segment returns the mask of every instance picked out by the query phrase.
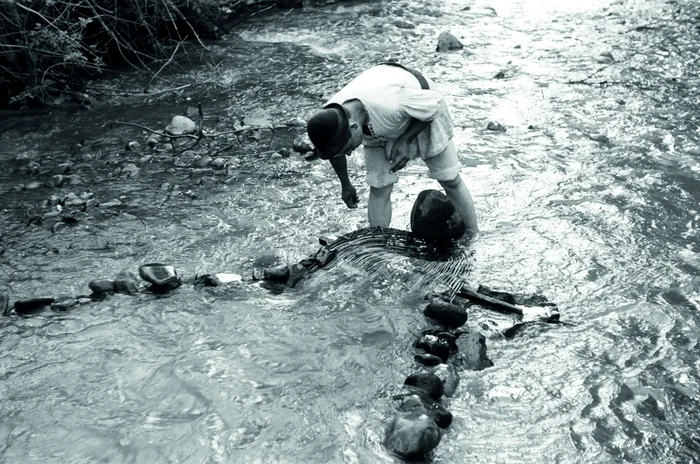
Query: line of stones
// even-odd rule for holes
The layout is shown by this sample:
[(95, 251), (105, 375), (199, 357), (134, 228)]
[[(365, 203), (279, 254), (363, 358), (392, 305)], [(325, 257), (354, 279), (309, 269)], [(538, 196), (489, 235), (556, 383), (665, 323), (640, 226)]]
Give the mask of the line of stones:
[[(132, 295), (140, 293), (142, 281), (133, 273), (128, 271), (122, 271), (113, 279), (98, 279), (89, 282), (88, 286), (92, 293), (85, 296), (38, 297), (18, 300), (10, 307), (9, 303), (10, 299), (8, 294), (0, 292), (0, 312), (7, 317), (13, 308), (16, 314), (25, 316), (34, 314), (50, 306), (53, 311), (67, 311), (79, 305), (101, 299), (110, 294), (118, 293)], [(138, 273), (141, 279), (149, 284), (147, 290), (156, 293), (163, 293), (174, 289), (180, 286), (182, 282), (173, 266), (160, 263), (149, 263), (139, 266)], [(216, 279), (216, 277), (207, 275), (195, 279), (195, 283), (204, 283), (204, 279)]]
[[(415, 343), (416, 352), (414, 358), (421, 368), (407, 377), (404, 383), (407, 391), (395, 396), (397, 414), (387, 428), (383, 444), (391, 452), (405, 459), (417, 459), (429, 453), (440, 443), (444, 430), (452, 424), (452, 415), (443, 404), (442, 398), (452, 396), (456, 390), (459, 380), (457, 369), (480, 370), (493, 365), (486, 353), (485, 337), (479, 332), (462, 328), (468, 319), (467, 302), (459, 297), (448, 299), (443, 295), (434, 292), (426, 297), (429, 301), (423, 313), (436, 327), (424, 330)], [(122, 271), (113, 280), (99, 279), (91, 281), (88, 285), (93, 294), (85, 297), (43, 297), (14, 301), (14, 312), (21, 315), (33, 314), (50, 305), (53, 310), (64, 311), (113, 293), (134, 294), (139, 293), (141, 281), (130, 271)], [(173, 267), (160, 263), (149, 263), (140, 266), (138, 270), (140, 278), (149, 283), (148, 291), (160, 293), (172, 290), (180, 286), (182, 281)], [(207, 274), (194, 277), (194, 285), (217, 286), (241, 278), (231, 274)], [(298, 282), (297, 278), (290, 279), (290, 270), (266, 269), (264, 273), (265, 280), (285, 280), (291, 287)], [(308, 260), (324, 266), (335, 257), (322, 249)], [(0, 311), (5, 315), (9, 314), (9, 295), (0, 292)], [(304, 268), (310, 264), (305, 262), (297, 267)]]
[[(415, 344), (416, 351), (414, 359), (421, 369), (409, 375), (404, 382), (405, 392), (393, 397), (397, 413), (387, 428), (383, 442), (384, 447), (395, 455), (408, 460), (418, 459), (428, 454), (439, 444), (445, 429), (451, 425), (453, 416), (443, 403), (443, 397), (450, 397), (455, 393), (459, 380), (458, 369), (478, 371), (494, 365), (487, 355), (485, 335), (471, 329), (463, 328), (468, 319), (467, 300), (450, 294), (430, 293), (425, 297), (429, 301), (423, 313), (434, 326), (423, 331)], [(255, 278), (293, 288), (309, 273), (328, 265), (336, 256), (335, 251), (323, 246), (313, 255), (296, 263), (263, 269), (262, 275)]]
[(385, 448), (399, 457), (410, 460), (422, 458), (436, 448), (440, 442), (445, 429), (451, 425), (453, 417), (443, 403), (443, 397), (451, 397), (456, 391), (459, 380), (458, 370), (481, 370), (494, 365), (486, 354), (486, 343), (484, 335), (471, 329), (462, 328), (468, 319), (467, 302), (459, 297), (449, 298), (445, 294), (431, 293), (425, 297), (429, 302), (424, 310), (424, 315), (433, 323), (433, 327), (423, 330), (415, 345), (416, 351), (414, 358), (420, 370), (409, 375), (404, 382), (405, 392), (394, 396), (396, 414), (386, 430), (383, 444)]

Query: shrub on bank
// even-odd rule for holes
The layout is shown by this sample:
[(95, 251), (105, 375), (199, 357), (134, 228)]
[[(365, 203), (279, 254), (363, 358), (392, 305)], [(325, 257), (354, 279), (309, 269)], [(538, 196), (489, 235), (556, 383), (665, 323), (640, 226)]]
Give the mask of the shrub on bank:
[(217, 37), (223, 24), (236, 20), (236, 16), (274, 4), (286, 7), (302, 7), (302, 0), (267, 1), (263, 0), (1, 0), (0, 5), (0, 107), (43, 104), (51, 97), (64, 92), (72, 93), (80, 91), (86, 79), (109, 67), (124, 65), (140, 68), (168, 58), (179, 43)]

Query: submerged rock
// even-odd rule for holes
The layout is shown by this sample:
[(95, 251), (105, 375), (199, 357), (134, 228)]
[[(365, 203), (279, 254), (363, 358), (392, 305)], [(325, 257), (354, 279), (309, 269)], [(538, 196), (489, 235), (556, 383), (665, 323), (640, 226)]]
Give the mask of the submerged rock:
[(155, 133), (151, 133), (148, 137), (146, 141), (147, 145), (152, 149), (156, 147), (161, 143), (167, 141), (167, 138)]
[(449, 364), (441, 363), (432, 370), (432, 373), (440, 379), (444, 388), (443, 392), (444, 396), (449, 397), (453, 396), (457, 389), (459, 382), (459, 376), (455, 368)]
[(267, 268), (263, 270), (263, 277), (265, 280), (269, 280), (282, 282), (282, 281), (286, 282), (288, 280), (290, 273), (289, 267), (286, 265), (281, 265), (275, 267)]
[(114, 292), (119, 293), (132, 295), (139, 292), (139, 281), (137, 277), (132, 273), (128, 271), (121, 271), (116, 277), (114, 281)]
[(441, 428), (446, 428), (451, 425), (453, 417), (451, 413), (441, 404), (433, 400), (429, 397), (421, 392), (410, 394), (397, 398), (401, 401), (398, 407), (398, 411), (409, 413), (426, 414)]
[(289, 267), (289, 276), (287, 280), (286, 285), (290, 287), (294, 287), (309, 273), (308, 269), (301, 264), (294, 264)]
[(165, 291), (174, 289), (180, 286), (181, 282), (174, 267), (160, 263), (148, 263), (140, 266), (138, 270), (140, 278), (152, 284), (156, 289)]
[(478, 332), (471, 330), (462, 334), (455, 342), (458, 350), (455, 356), (454, 364), (459, 367), (469, 370), (479, 371), (493, 366), (493, 362), (489, 359), (487, 354), (486, 339), (484, 335)]
[(486, 129), (490, 131), (499, 132), (503, 132), (504, 134), (507, 130), (506, 127), (501, 124), (497, 122), (488, 122)]
[(115, 286), (114, 281), (105, 279), (100, 279), (98, 280), (89, 281), (88, 286), (93, 293), (97, 295), (102, 295), (108, 293), (115, 293)]
[(439, 357), (431, 354), (423, 353), (418, 353), (414, 356), (414, 360), (426, 366), (435, 366), (442, 363), (444, 361)]
[(198, 286), (213, 287), (222, 285), (222, 282), (213, 274), (202, 274), (204, 275), (199, 275), (195, 277), (194, 281), (194, 285)]
[(63, 186), (67, 183), (69, 179), (67, 175), (57, 174), (53, 176), (52, 177), (50, 184), (55, 187), (59, 187), (59, 188)]
[(77, 299), (73, 297), (69, 296), (61, 296), (56, 298), (54, 302), (51, 303), (51, 309), (54, 311), (66, 311), (78, 305), (79, 303)]
[(383, 444), (388, 450), (405, 459), (416, 459), (424, 456), (435, 448), (440, 443), (441, 437), (441, 431), (435, 422), (427, 414), (410, 413), (395, 417), (387, 428)]
[(303, 134), (295, 138), (293, 142), (293, 151), (297, 152), (303, 155), (309, 152), (313, 152), (313, 145), (307, 135)]

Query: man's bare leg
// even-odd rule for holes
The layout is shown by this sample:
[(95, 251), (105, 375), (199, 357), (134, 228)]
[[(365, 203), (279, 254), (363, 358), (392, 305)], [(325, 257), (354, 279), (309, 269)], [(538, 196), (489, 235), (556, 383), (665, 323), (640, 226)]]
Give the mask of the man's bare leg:
[(370, 227), (382, 226), (383, 227), (389, 227), (391, 221), (392, 215), (391, 195), (393, 188), (393, 183), (388, 186), (380, 188), (370, 187), (370, 191), (368, 205), (368, 214)]
[(459, 174), (455, 179), (448, 181), (439, 181), (444, 190), (447, 197), (465, 222), (467, 233), (473, 236), (479, 232), (478, 228), (475, 210), (472, 198), (468, 189)]

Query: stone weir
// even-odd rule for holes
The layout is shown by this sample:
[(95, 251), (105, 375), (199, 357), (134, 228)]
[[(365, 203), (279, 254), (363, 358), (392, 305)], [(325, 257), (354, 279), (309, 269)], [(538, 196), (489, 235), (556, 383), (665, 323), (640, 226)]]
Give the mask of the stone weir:
[(483, 334), (465, 325), (468, 320), (468, 308), (473, 302), (480, 306), (515, 315), (518, 322), (503, 335), (510, 337), (526, 324), (559, 322), (559, 316), (555, 306), (539, 295), (521, 295), (492, 291), (484, 287), (474, 290), (467, 285), (466, 278), (471, 268), (471, 255), (455, 241), (420, 238), (414, 233), (395, 229), (378, 227), (358, 230), (333, 240), (323, 237), (319, 239), (321, 247), (316, 253), (296, 263), (261, 270), (253, 277), (268, 282), (273, 286), (294, 287), (308, 275), (342, 262), (370, 273), (388, 268), (397, 269), (396, 263), (401, 262), (404, 271), (413, 275), (414, 289), (441, 289), (425, 291), (425, 306), (423, 310), (427, 324), (414, 344), (413, 360), (415, 371), (408, 373), (402, 386), (403, 392), (392, 397), (395, 413), (386, 430), (383, 445), (390, 453), (407, 460), (420, 459), (430, 455), (440, 442), (445, 430), (452, 423), (452, 415), (446, 405), (446, 399), (455, 394), (459, 381), (459, 372), (483, 370), (494, 365), (487, 355), (486, 339)]
[[(445, 399), (456, 393), (460, 372), (482, 370), (493, 365), (487, 354), (486, 339), (482, 333), (466, 326), (470, 304), (474, 301), (480, 306), (516, 315), (517, 323), (503, 334), (507, 338), (513, 336), (521, 327), (531, 323), (559, 323), (559, 315), (555, 306), (539, 295), (530, 296), (491, 291), (482, 287), (477, 290), (470, 288), (466, 280), (471, 268), (471, 254), (455, 241), (464, 233), (463, 225), (456, 221), (449, 208), (436, 216), (436, 209), (444, 206), (444, 196), (431, 193), (420, 196), (412, 216), (412, 232), (380, 227), (361, 229), (333, 240), (323, 237), (319, 239), (321, 247), (313, 254), (297, 263), (253, 270), (252, 281), (258, 281), (271, 290), (295, 287), (307, 276), (340, 262), (344, 262), (369, 273), (390, 270), (397, 280), (403, 279), (412, 284), (411, 289), (425, 292), (425, 305), (423, 311), (427, 324), (415, 342), (412, 355), (414, 370), (405, 377), (401, 393), (393, 396), (394, 416), (387, 427), (383, 443), (388, 452), (407, 460), (420, 459), (430, 454), (439, 444), (446, 428), (452, 423), (452, 415), (447, 408)], [(15, 301), (13, 307), (17, 315), (28, 316), (50, 306), (54, 311), (65, 311), (80, 305), (105, 298), (114, 293), (137, 294), (143, 290), (164, 295), (177, 289), (185, 282), (199, 286), (220, 286), (249, 279), (236, 274), (206, 274), (183, 280), (174, 267), (163, 263), (145, 263), (138, 268), (138, 276), (129, 271), (120, 272), (116, 277), (93, 280), (88, 285), (92, 293), (87, 296), (42, 297)], [(9, 295), (0, 292), (0, 310), (5, 316), (10, 314)], [(420, 209), (420, 204), (431, 206)]]

